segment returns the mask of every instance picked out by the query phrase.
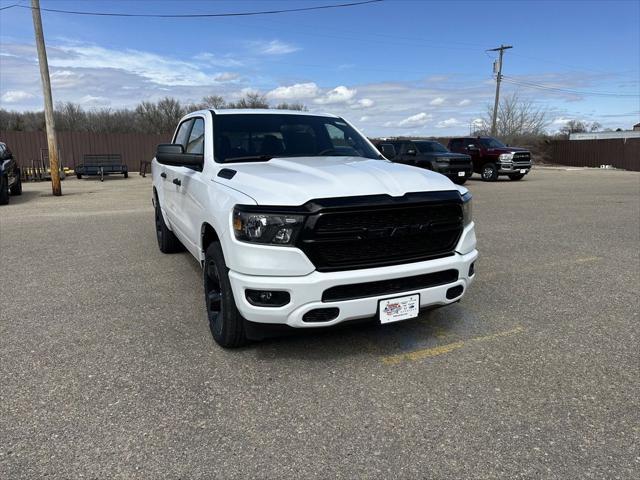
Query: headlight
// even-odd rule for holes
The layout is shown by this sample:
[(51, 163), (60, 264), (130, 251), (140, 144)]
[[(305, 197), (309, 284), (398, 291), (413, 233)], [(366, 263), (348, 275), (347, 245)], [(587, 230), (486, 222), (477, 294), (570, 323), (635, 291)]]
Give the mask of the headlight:
[(233, 214), (233, 228), (236, 239), (246, 242), (255, 243), (277, 245), (293, 245), (301, 229), (305, 219), (304, 215), (246, 211), (235, 206)]
[(447, 157), (436, 157), (436, 161), (440, 163), (449, 163), (449, 158)]
[(463, 215), (463, 226), (465, 227), (472, 222), (472, 196), (470, 192), (468, 192), (461, 196), (463, 201), (462, 207)]
[(513, 153), (504, 153), (506, 154), (501, 154), (499, 157), (500, 160), (504, 162), (511, 162), (513, 158)]

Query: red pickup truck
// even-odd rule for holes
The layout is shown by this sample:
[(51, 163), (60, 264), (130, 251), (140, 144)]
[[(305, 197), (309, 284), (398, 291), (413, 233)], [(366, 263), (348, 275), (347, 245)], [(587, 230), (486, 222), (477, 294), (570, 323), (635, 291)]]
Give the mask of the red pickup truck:
[(473, 171), (480, 174), (483, 181), (494, 181), (500, 176), (506, 176), (515, 181), (521, 180), (530, 170), (532, 166), (531, 153), (526, 149), (508, 146), (493, 137), (461, 137), (451, 139), (448, 143), (448, 148), (451, 152), (462, 153), (471, 156), (473, 165)]

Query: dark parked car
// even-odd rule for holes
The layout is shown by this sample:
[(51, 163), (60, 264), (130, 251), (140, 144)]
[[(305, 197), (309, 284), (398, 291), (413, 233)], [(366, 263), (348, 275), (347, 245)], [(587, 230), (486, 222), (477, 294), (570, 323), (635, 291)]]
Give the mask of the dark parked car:
[(21, 181), (20, 170), (10, 150), (5, 143), (0, 142), (0, 205), (9, 204), (9, 195), (20, 195), (22, 192), (22, 185)]
[(408, 164), (440, 173), (448, 177), (457, 184), (463, 184), (472, 174), (472, 164), (470, 155), (449, 152), (440, 142), (429, 140), (399, 140), (391, 140), (379, 141), (374, 144), (386, 158), (394, 162)]
[(454, 152), (465, 153), (472, 157), (474, 172), (479, 173), (484, 181), (495, 181), (500, 175), (507, 176), (513, 181), (521, 180), (530, 170), (532, 166), (531, 153), (524, 148), (512, 147), (505, 145), (497, 139), (490, 137), (462, 137), (451, 139), (448, 144), (449, 149)]

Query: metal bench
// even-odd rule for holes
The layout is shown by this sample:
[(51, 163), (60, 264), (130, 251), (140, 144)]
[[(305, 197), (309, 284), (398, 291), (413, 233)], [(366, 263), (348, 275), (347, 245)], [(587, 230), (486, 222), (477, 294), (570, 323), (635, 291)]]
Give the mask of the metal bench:
[(104, 176), (113, 173), (123, 174), (124, 178), (128, 178), (128, 166), (123, 162), (120, 154), (85, 154), (83, 157), (83, 161), (82, 165), (76, 166), (75, 171), (77, 178), (81, 179), (82, 175), (93, 176), (99, 175), (102, 181), (104, 180)]

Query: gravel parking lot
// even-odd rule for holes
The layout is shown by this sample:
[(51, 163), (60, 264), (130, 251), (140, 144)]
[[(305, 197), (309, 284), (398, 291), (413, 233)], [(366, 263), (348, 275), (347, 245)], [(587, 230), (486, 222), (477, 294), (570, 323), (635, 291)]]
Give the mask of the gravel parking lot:
[(500, 181), (492, 185), (471, 179), (480, 254), (475, 285), (460, 303), (401, 324), (361, 326), (271, 340), (228, 352), (213, 344), (206, 322), (199, 265), (189, 254), (162, 255), (155, 242), (149, 178), (65, 179), (62, 198), (52, 198), (49, 183), (25, 184), (23, 195), (0, 209), (1, 312), (0, 327), (0, 478), (141, 478), (265, 478), (440, 478), (640, 478), (639, 246), (640, 242), (640, 174), (614, 171), (537, 169), (522, 182)]

